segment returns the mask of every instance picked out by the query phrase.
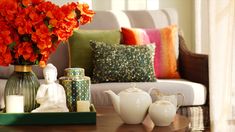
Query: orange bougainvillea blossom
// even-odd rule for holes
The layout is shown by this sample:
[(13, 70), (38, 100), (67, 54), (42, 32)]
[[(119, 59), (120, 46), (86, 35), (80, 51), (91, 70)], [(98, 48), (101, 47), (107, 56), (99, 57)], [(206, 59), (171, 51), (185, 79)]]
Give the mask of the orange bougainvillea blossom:
[(61, 42), (66, 40), (73, 34), (73, 30), (77, 28), (81, 25), (91, 22), (93, 16), (95, 11), (89, 10), (89, 5), (82, 3), (84, 4), (76, 3), (72, 2), (62, 6), (58, 6), (49, 1), (41, 0), (0, 0), (0, 65), (4, 66), (8, 66), (10, 64), (23, 65), (27, 65), (38, 64), (41, 66), (45, 65), (51, 53), (55, 51), (57, 47)]

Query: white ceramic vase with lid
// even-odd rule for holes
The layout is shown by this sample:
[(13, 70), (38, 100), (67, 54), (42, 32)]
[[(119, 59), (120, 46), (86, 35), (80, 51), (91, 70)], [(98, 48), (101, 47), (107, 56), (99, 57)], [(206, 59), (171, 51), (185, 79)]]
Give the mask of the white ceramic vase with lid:
[(184, 95), (182, 93), (170, 94), (165, 93), (161, 92), (160, 91), (160, 90), (156, 88), (153, 88), (149, 89), (149, 94), (154, 90), (156, 91), (154, 95), (155, 95), (156, 99), (156, 101), (163, 100), (169, 101), (176, 107), (177, 111), (181, 105), (182, 106), (184, 103)]
[(122, 91), (117, 95), (112, 91), (110, 90), (104, 92), (107, 93), (111, 99), (115, 110), (120, 116), (123, 121), (128, 124), (137, 124), (142, 123), (142, 122), (145, 118), (147, 114), (148, 110), (149, 107), (152, 102), (151, 96), (146, 92), (140, 89), (135, 87), (135, 84), (132, 84), (134, 85), (130, 88), (126, 89)]
[(176, 114), (176, 110), (177, 110), (173, 103), (172, 103), (169, 101), (164, 100), (161, 100), (157, 101), (151, 104), (149, 108), (149, 115), (151, 119), (157, 127), (158, 126), (166, 126), (170, 125), (173, 121)]

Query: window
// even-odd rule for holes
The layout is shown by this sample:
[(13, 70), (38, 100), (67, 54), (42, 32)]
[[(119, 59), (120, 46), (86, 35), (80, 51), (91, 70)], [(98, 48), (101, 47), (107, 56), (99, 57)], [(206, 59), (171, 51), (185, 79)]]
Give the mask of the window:
[(147, 9), (150, 10), (154, 10), (159, 9), (159, 0), (147, 0)]
[(95, 10), (142, 10), (149, 9), (151, 10), (158, 9), (159, 5), (159, 3), (158, 5), (159, 0), (92, 0), (93, 8)]
[(89, 4), (90, 8), (94, 10), (147, 10), (145, 9), (150, 10), (158, 9), (159, 7), (159, 0), (49, 0), (58, 5), (62, 5), (69, 2), (84, 2), (88, 4)]
[(89, 4), (90, 7), (92, 7), (92, 0), (48, 0), (56, 4), (61, 6), (62, 5), (67, 3), (76, 2), (84, 2), (88, 4)]
[[(88, 4), (91, 10), (92, 8), (92, 0), (73, 0), (73, 1), (78, 2), (76, 1), (83, 3), (83, 2)], [(69, 0), (71, 1), (72, 1), (72, 0)]]

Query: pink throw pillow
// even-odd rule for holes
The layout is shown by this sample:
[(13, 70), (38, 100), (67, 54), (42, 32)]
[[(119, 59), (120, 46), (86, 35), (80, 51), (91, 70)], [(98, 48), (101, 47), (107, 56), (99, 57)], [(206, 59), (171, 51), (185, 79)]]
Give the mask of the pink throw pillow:
[(128, 28), (122, 27), (121, 30), (123, 38), (123, 43), (129, 45), (140, 45), (152, 43), (155, 43), (156, 46), (155, 51), (154, 64), (155, 74), (157, 78), (167, 79), (172, 78), (180, 78), (180, 76), (177, 67), (177, 60), (175, 50), (175, 46), (178, 39), (175, 37), (179, 37), (175, 34), (178, 34), (177, 26), (169, 26), (164, 28), (158, 29), (148, 29), (132, 28)]

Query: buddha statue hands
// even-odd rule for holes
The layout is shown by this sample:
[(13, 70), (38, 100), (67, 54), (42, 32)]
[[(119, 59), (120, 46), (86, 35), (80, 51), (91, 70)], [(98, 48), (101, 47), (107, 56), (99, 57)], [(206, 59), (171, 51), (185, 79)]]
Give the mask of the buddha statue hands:
[(65, 91), (62, 85), (56, 83), (57, 77), (57, 70), (55, 66), (49, 63), (43, 70), (44, 80), (45, 78), (45, 84), (40, 85), (40, 86), (37, 92), (36, 99), (37, 103), (41, 104), (40, 105), (40, 106), (32, 111), (33, 112), (67, 112), (69, 111), (66, 104), (66, 96)]

